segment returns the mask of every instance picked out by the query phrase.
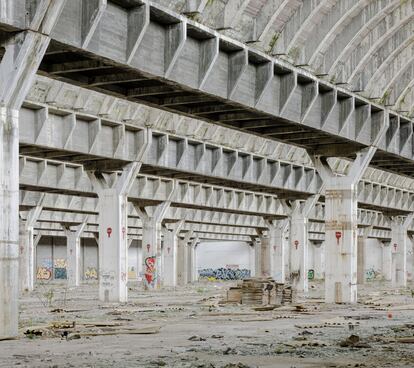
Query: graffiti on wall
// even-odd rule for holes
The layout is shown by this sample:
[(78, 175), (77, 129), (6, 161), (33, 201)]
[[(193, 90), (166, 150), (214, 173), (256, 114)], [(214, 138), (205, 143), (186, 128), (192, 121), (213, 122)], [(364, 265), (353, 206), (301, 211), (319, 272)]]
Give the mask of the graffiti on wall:
[(313, 269), (309, 269), (308, 272), (308, 280), (313, 280), (315, 276), (314, 270)]
[(128, 269), (128, 279), (135, 279), (137, 278), (137, 274), (136, 267), (134, 266), (130, 266)]
[(85, 279), (88, 280), (96, 280), (98, 279), (98, 275), (97, 270), (95, 267), (88, 267), (86, 271), (85, 272)]
[(54, 278), (57, 279), (66, 279), (67, 277), (67, 266), (66, 259), (55, 259), (54, 264)]
[(150, 256), (145, 259), (145, 268), (144, 277), (145, 281), (148, 286), (154, 286), (156, 281), (156, 257), (154, 256)]
[(200, 279), (217, 280), (241, 280), (250, 277), (251, 271), (247, 269), (222, 268), (215, 269), (207, 268), (209, 269), (202, 269), (198, 271)]
[(365, 277), (367, 281), (371, 281), (379, 277), (380, 276), (380, 272), (374, 270), (374, 268), (370, 268), (365, 271)]
[(52, 277), (52, 261), (50, 258), (46, 258), (41, 260), (40, 265), (37, 269), (37, 271), (36, 278), (39, 280), (50, 280)]

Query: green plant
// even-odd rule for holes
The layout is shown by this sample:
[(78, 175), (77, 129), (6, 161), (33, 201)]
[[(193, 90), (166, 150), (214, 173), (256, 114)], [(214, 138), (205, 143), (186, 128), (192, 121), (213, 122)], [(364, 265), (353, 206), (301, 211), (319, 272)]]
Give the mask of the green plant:
[(42, 295), (46, 298), (48, 307), (51, 307), (53, 302), (54, 294), (54, 290), (52, 289), (50, 289), (45, 293)]
[(270, 53), (271, 53), (278, 39), (280, 34), (277, 32), (275, 32), (272, 37), (270, 41), (268, 47), (269, 45), (269, 48), (267, 52)]

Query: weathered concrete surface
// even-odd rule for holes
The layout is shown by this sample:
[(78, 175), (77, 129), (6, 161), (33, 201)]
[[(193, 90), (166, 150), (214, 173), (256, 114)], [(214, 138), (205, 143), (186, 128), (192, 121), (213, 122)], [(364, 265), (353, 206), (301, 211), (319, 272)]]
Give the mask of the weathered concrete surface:
[[(21, 332), (31, 327), (41, 326), (57, 320), (77, 321), (78, 325), (97, 322), (115, 324), (111, 327), (85, 327), (86, 331), (95, 333), (113, 331), (114, 335), (104, 336), (83, 336), (79, 339), (67, 340), (59, 336), (27, 337), (21, 336), (19, 340), (0, 342), (0, 368), (18, 365), (28, 367), (75, 367), (82, 366), (105, 367), (111, 366), (128, 367), (153, 367), (164, 366), (178, 368), (212, 367), (221, 368), (230, 363), (243, 363), (248, 367), (302, 367), (334, 367), (338, 368), (353, 367), (363, 363), (367, 368), (400, 367), (411, 367), (414, 363), (411, 344), (395, 343), (396, 338), (413, 335), (407, 324), (412, 323), (414, 316), (413, 298), (406, 292), (401, 294), (385, 285), (373, 284), (362, 286), (360, 292), (362, 301), (371, 305), (359, 304), (351, 310), (345, 306), (323, 305), (318, 298), (322, 296), (323, 290), (320, 284), (310, 283), (310, 298), (305, 306), (310, 310), (306, 313), (295, 312), (291, 307), (278, 308), (270, 312), (257, 312), (248, 306), (218, 305), (231, 283), (198, 283), (191, 287), (144, 292), (131, 288), (129, 304), (105, 305), (97, 300), (98, 292), (97, 285), (83, 285), (75, 292), (65, 289), (64, 284), (50, 283), (37, 286), (34, 292), (21, 299)], [(146, 335), (123, 335), (115, 332), (126, 328), (162, 327), (159, 333)], [(338, 343), (352, 334), (358, 335), (370, 348), (342, 348)], [(326, 322), (339, 324), (335, 327), (309, 328)], [(191, 336), (201, 337), (207, 341), (190, 341)], [(51, 313), (56, 308), (64, 309), (59, 313)], [(51, 299), (45, 297), (53, 291)], [(318, 346), (305, 346), (317, 342)], [(355, 328), (350, 331), (349, 324)], [(380, 308), (390, 303), (387, 308)]]

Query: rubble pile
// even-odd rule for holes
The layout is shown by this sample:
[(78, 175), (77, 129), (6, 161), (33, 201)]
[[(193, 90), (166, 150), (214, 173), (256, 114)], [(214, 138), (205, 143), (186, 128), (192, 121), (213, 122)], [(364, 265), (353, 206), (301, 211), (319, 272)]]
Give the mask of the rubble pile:
[(268, 278), (248, 278), (243, 280), (235, 287), (230, 287), (227, 293), (227, 302), (232, 303), (236, 303), (246, 305), (276, 305), (291, 304), (293, 301), (293, 296), (292, 287), (282, 283), (277, 283), (270, 277)]

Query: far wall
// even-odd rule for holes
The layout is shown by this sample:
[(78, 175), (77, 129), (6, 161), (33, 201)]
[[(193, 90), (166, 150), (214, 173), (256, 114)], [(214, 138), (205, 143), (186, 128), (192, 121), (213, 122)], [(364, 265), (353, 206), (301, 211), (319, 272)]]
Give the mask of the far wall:
[(201, 242), (196, 249), (196, 267), (197, 271), (201, 269), (206, 269), (210, 268), (214, 269), (221, 268), (225, 268), (228, 266), (238, 266), (239, 269), (248, 269), (250, 270), (255, 266), (250, 264), (250, 247), (246, 242), (224, 241), (212, 241), (210, 242)]

